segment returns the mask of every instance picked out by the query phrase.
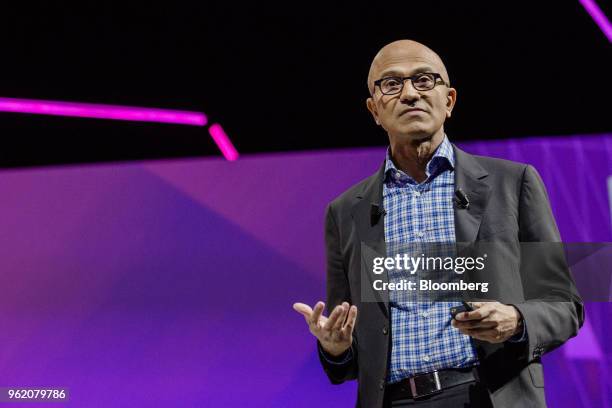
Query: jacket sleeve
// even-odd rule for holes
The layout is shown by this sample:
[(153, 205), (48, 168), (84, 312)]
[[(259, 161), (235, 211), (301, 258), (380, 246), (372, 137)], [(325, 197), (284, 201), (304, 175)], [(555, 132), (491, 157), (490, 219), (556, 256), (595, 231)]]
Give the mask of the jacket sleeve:
[(527, 166), (522, 176), (519, 210), (519, 242), (528, 244), (522, 246), (520, 271), (526, 300), (515, 305), (522, 314), (528, 336), (525, 352), (528, 361), (538, 358), (545, 353), (553, 350), (575, 335), (584, 322), (584, 310), (582, 300), (578, 293), (566, 262), (559, 232), (552, 213), (545, 187), (537, 171), (531, 166)]
[[(345, 301), (352, 305), (349, 284), (345, 267), (345, 262), (342, 255), (338, 228), (331, 203), (327, 208), (325, 219), (326, 270), (326, 282), (327, 298), (326, 307), (328, 316), (335, 307)], [(325, 372), (330, 380), (334, 384), (339, 384), (345, 381), (357, 378), (357, 344), (355, 332), (353, 334), (353, 343), (350, 349), (344, 355), (339, 358), (335, 358), (324, 351), (317, 341), (318, 355)]]

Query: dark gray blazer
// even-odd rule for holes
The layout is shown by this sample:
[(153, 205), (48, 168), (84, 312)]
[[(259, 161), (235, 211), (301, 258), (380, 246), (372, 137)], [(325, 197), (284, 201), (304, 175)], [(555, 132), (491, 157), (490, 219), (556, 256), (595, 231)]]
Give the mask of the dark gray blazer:
[[(388, 295), (380, 297), (380, 302), (361, 302), (361, 243), (366, 242), (381, 254), (385, 254), (384, 218), (376, 216), (376, 210), (382, 206), (384, 163), (375, 174), (353, 186), (331, 202), (327, 209), (325, 229), (327, 264), (327, 313), (344, 300), (359, 307), (352, 349), (353, 358), (343, 364), (331, 364), (324, 358), (319, 344), (321, 362), (328, 377), (334, 385), (353, 379), (358, 379), (358, 394), (357, 407), (382, 407), (391, 349), (391, 333)], [(520, 343), (507, 342), (496, 344), (475, 340), (480, 363), (478, 371), (489, 392), (494, 407), (546, 407), (541, 355), (558, 347), (577, 333), (584, 320), (583, 303), (576, 290), (562, 254), (545, 251), (539, 258), (543, 273), (539, 276), (525, 276), (518, 251), (511, 252), (491, 268), (504, 283), (502, 292), (494, 294), (497, 301), (515, 305), (522, 314), (528, 332), (528, 341)], [(454, 209), (456, 242), (497, 241), (517, 242), (560, 242), (560, 237), (542, 180), (532, 166), (493, 158), (471, 155), (453, 146), (456, 159), (454, 175), (456, 187), (462, 188), (470, 200), (468, 209)], [(531, 286), (527, 281), (554, 288), (545, 296), (529, 293)], [(514, 282), (508, 282), (508, 276), (521, 276)]]

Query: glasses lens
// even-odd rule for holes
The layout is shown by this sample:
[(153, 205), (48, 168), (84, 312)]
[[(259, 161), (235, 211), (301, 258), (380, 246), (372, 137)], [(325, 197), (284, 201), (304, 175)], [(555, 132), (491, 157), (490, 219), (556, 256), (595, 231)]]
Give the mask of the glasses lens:
[(382, 80), (380, 86), (381, 90), (383, 94), (395, 94), (401, 92), (402, 87), (404, 82), (400, 78), (394, 77), (390, 77)]
[(430, 74), (422, 74), (418, 76), (413, 80), (413, 85), (415, 89), (424, 91), (425, 90), (430, 90), (434, 88), (435, 84), (435, 79), (434, 75)]

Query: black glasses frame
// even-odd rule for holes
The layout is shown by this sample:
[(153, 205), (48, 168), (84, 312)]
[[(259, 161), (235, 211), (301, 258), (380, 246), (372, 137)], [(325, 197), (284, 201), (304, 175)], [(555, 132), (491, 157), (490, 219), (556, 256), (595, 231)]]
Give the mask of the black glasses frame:
[[(439, 84), (438, 80), (441, 80), (444, 85), (448, 86), (440, 74), (436, 73), (431, 73), (427, 72), (425, 73), (421, 73), (406, 77), (392, 76), (382, 78), (374, 81), (374, 86), (379, 88), (383, 95), (395, 95), (401, 93), (403, 90), (404, 84), (406, 80), (410, 80), (414, 88), (418, 91), (428, 91), (433, 89), (438, 84)], [(384, 92), (381, 86), (382, 82), (390, 79), (394, 79), (401, 83), (401, 86), (397, 92), (387, 93)], [(424, 76), (428, 76), (433, 77), (433, 85), (429, 88), (419, 88), (415, 86), (415, 80), (416, 80)]]

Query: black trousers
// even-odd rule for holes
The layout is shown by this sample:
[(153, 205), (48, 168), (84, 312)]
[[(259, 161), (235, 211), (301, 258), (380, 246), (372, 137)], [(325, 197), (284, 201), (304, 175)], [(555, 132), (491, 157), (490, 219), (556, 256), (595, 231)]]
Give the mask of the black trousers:
[(410, 399), (395, 401), (390, 401), (385, 396), (385, 408), (406, 407), (433, 408), (493, 408), (486, 388), (477, 382), (470, 382), (446, 389), (441, 393), (430, 396), (417, 399)]

